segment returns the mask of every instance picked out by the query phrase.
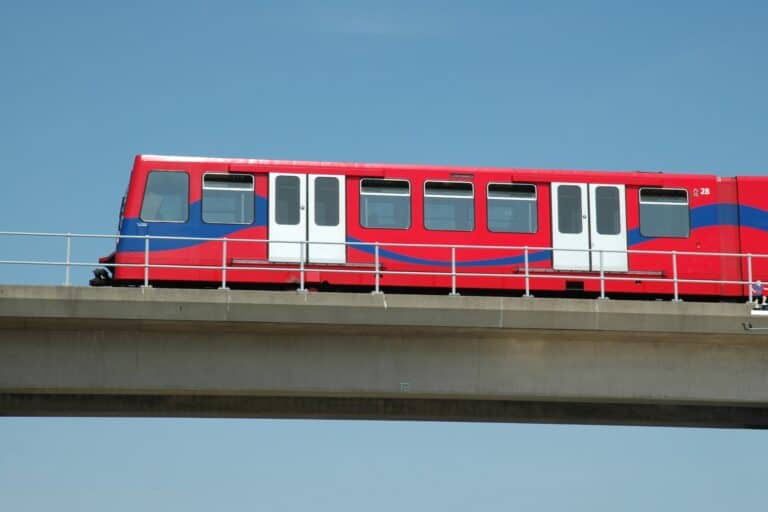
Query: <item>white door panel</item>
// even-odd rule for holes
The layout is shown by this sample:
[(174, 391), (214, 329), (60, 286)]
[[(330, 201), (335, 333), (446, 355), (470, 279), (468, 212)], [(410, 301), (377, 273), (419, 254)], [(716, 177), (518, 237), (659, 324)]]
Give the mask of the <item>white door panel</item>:
[(551, 188), (553, 243), (553, 268), (559, 270), (590, 270), (589, 250), (589, 228), (587, 202), (587, 184), (571, 183), (552, 183)]
[(320, 263), (346, 263), (346, 248), (343, 244), (346, 238), (345, 219), (345, 182), (343, 176), (309, 175), (308, 204), (308, 223), (309, 261)]
[(306, 221), (306, 175), (270, 173), (269, 178), (269, 239), (277, 242), (269, 242), (269, 260), (279, 262), (300, 262), (302, 258), (306, 260), (304, 244), (298, 243), (305, 241), (307, 232)]
[(280, 262), (346, 263), (346, 248), (343, 244), (346, 239), (345, 181), (343, 176), (272, 173), (269, 176), (269, 261)]
[(590, 228), (591, 246), (593, 250), (591, 266), (593, 271), (599, 271), (601, 252), (603, 270), (610, 271), (628, 271), (627, 245), (625, 196), (625, 185), (589, 184)]

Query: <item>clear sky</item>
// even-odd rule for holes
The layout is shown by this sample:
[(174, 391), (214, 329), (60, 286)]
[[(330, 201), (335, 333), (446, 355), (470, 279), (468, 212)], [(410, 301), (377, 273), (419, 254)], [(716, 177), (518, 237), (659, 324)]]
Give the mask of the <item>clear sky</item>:
[[(0, 230), (114, 233), (120, 200), (135, 153), (440, 164), (711, 172), (724, 175), (765, 174), (768, 133), (768, 3), (761, 1), (378, 1), (57, 2), (7, 0), (0, 2)], [(245, 420), (37, 419), (0, 418), (0, 509), (5, 510), (452, 510), (713, 510), (765, 508), (768, 489), (762, 477), (768, 454), (766, 434), (756, 431), (535, 425)], [(61, 271), (0, 267), (0, 282), (61, 283)], [(63, 255), (62, 241), (19, 245), (18, 240), (0, 239), (0, 257), (20, 257), (47, 249), (56, 260)], [(75, 253), (90, 260), (109, 251), (108, 243), (78, 246)]]

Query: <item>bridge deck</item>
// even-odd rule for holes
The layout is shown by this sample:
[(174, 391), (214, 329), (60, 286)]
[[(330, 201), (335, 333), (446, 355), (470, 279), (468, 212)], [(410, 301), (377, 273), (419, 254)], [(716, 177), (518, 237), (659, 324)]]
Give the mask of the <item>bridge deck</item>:
[(745, 304), (689, 303), (553, 299), (196, 290), (0, 286), (0, 415), (103, 415), (350, 418), (560, 422), (741, 427), (768, 427), (768, 334), (743, 329), (744, 322), (768, 324), (768, 318), (753, 317)]

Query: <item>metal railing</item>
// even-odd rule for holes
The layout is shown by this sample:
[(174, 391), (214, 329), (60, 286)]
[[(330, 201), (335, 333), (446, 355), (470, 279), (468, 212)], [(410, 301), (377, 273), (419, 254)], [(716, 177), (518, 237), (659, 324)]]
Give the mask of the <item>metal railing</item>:
[[(450, 279), (450, 295), (458, 295), (458, 278), (480, 277), (521, 279), (525, 297), (531, 297), (531, 279), (557, 279), (600, 280), (600, 298), (606, 299), (606, 282), (619, 281), (635, 281), (639, 277), (605, 268), (605, 255), (610, 254), (637, 254), (670, 257), (671, 276), (665, 276), (663, 272), (644, 270), (635, 271), (643, 274), (642, 281), (668, 283), (674, 301), (680, 301), (680, 284), (711, 284), (748, 286), (748, 300), (753, 301), (753, 260), (768, 258), (767, 254), (642, 250), (574, 249), (537, 246), (517, 246), (368, 242), (323, 242), (287, 240), (208, 237), (130, 235), (5, 231), (0, 231), (0, 238), (15, 237), (64, 239), (64, 260), (28, 259), (0, 259), (0, 265), (64, 267), (64, 286), (71, 286), (71, 269), (83, 267), (105, 267), (98, 261), (78, 261), (73, 259), (73, 241), (83, 239), (142, 240), (143, 261), (139, 263), (109, 263), (110, 267), (143, 268), (143, 286), (150, 287), (151, 269), (180, 269), (215, 270), (220, 273), (220, 289), (228, 289), (228, 273), (251, 270), (268, 272), (289, 271), (299, 273), (299, 292), (306, 292), (306, 268), (316, 268), (306, 258), (309, 248), (314, 244), (325, 246), (342, 245), (370, 254), (372, 249), (373, 263), (370, 268), (359, 268), (340, 263), (332, 268), (322, 267), (323, 271), (336, 273), (373, 274), (373, 293), (381, 293), (381, 277), (387, 275), (440, 276)], [(219, 265), (151, 263), (152, 241), (174, 241), (216, 242), (221, 244), (221, 261)], [(747, 280), (699, 279), (680, 277), (678, 267), (680, 257), (715, 257), (736, 258), (741, 269), (741, 261), (746, 260)], [(233, 243), (294, 244), (299, 245), (297, 261), (285, 262), (265, 262), (252, 265), (234, 265), (228, 262), (228, 245)], [(409, 267), (420, 265), (435, 267), (434, 262), (412, 263), (400, 270), (385, 268), (381, 263), (381, 248), (445, 249), (450, 251), (450, 271), (418, 270)], [(548, 268), (532, 266), (530, 260), (531, 252), (548, 251), (552, 253), (586, 253), (590, 264), (597, 253), (598, 270), (553, 271)], [(470, 272), (457, 270), (461, 264), (456, 254), (465, 250), (480, 251), (503, 251), (516, 257), (522, 256), (522, 270), (520, 264), (471, 262), (471, 267), (513, 267), (514, 272)]]

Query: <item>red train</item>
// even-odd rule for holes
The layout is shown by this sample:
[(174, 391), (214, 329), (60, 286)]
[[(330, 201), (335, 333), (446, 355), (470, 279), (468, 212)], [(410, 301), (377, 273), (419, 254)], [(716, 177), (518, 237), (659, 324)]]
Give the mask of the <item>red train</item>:
[(757, 255), (768, 252), (767, 178), (669, 174), (653, 172), (605, 172), (259, 160), (137, 155), (120, 215), (118, 244), (114, 253), (102, 259), (112, 276), (102, 271), (93, 284), (132, 284), (215, 286), (263, 286), (305, 283), (308, 287), (381, 287), (385, 289), (453, 289), (551, 293), (574, 292), (594, 295), (603, 289), (607, 294), (668, 296), (677, 291), (681, 296), (748, 297), (750, 280), (768, 277), (768, 260)]

